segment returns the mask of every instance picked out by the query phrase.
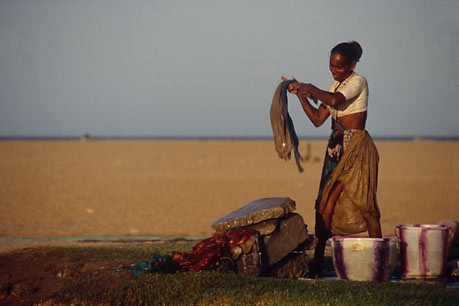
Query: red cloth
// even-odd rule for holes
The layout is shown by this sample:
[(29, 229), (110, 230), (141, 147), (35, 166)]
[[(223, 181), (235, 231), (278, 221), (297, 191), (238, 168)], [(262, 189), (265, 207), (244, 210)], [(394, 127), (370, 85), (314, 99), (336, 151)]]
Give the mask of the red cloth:
[(176, 251), (172, 252), (172, 259), (180, 265), (182, 269), (193, 271), (203, 270), (208, 268), (218, 261), (218, 260), (222, 255), (223, 248), (228, 248), (230, 249), (236, 246), (243, 244), (253, 236), (253, 230), (249, 228), (244, 228), (240, 229), (236, 229), (222, 234), (216, 234), (209, 238), (203, 240), (196, 244), (189, 253), (180, 252)]

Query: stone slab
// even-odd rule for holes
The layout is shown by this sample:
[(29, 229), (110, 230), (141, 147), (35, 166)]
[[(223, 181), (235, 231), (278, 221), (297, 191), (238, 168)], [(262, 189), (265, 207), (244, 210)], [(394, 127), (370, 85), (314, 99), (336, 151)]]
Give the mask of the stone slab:
[(246, 205), (222, 218), (214, 222), (211, 226), (214, 229), (218, 232), (223, 232), (234, 228), (243, 227), (261, 222), (269, 219), (280, 218), (287, 215), (296, 209), (296, 205), (294, 201), (287, 197), (275, 197), (271, 198), (264, 198), (256, 200)]
[(261, 235), (263, 236), (271, 234), (276, 230), (279, 222), (279, 219), (271, 219), (264, 221), (248, 226), (250, 228), (256, 231)]
[(305, 223), (300, 214), (292, 213), (284, 219), (280, 220), (277, 230), (273, 234), (262, 237), (265, 247), (265, 254), (268, 260), (269, 266), (271, 266), (278, 262), (294, 250), (308, 238), (308, 235)]

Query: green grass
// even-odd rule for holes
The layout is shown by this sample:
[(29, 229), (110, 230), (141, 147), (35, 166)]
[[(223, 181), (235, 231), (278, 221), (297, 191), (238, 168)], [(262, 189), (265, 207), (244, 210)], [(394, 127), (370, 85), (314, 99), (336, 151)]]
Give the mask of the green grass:
[(306, 281), (230, 275), (202, 271), (198, 272), (179, 273), (174, 275), (144, 275), (135, 280), (127, 282), (109, 294), (107, 298), (110, 304), (133, 304), (196, 305), (458, 305), (459, 297), (456, 290), (429, 285), (399, 284), (390, 283), (382, 284), (366, 282), (332, 281), (323, 281), (310, 282)]
[(121, 247), (113, 246), (95, 246), (73, 247), (53, 247), (35, 248), (46, 250), (47, 256), (54, 257), (64, 257), (74, 261), (79, 261), (83, 258), (91, 259), (95, 261), (108, 260), (134, 262), (132, 261), (147, 260), (153, 253), (166, 254), (170, 253), (173, 251), (180, 251), (185, 252), (190, 251), (192, 247), (196, 242), (187, 242), (183, 243), (164, 243), (138, 247), (125, 246)]
[[(194, 272), (181, 272), (173, 274), (145, 274), (135, 279), (124, 273), (124, 278), (120, 270), (106, 269), (85, 278), (77, 277), (67, 282), (64, 289), (53, 294), (50, 299), (57, 303), (70, 304), (85, 304), (136, 305), (142, 304), (151, 305), (391, 305), (459, 305), (459, 290), (435, 285), (404, 283), (385, 283), (319, 280), (311, 281), (265, 277), (255, 277), (206, 271)], [(175, 250), (182, 251), (190, 250), (194, 242), (180, 244), (170, 243), (139, 247), (54, 247), (41, 249), (50, 260), (54, 258), (65, 258), (69, 265), (74, 265), (81, 261), (97, 263), (133, 264), (138, 261), (148, 259), (153, 253), (168, 254)]]
[[(430, 285), (403, 284), (389, 283), (384, 284), (367, 282), (333, 281), (322, 280), (314, 282), (286, 279), (280, 279), (261, 277), (253, 277), (201, 271), (178, 273), (173, 275), (149, 274), (127, 282), (112, 290), (103, 292), (87, 290), (81, 291), (79, 299), (89, 301), (108, 302), (113, 305), (139, 304), (156, 305), (392, 305), (459, 305), (459, 295), (456, 289), (446, 289), (442, 287)], [(90, 280), (86, 285), (78, 284), (78, 288), (97, 288)]]

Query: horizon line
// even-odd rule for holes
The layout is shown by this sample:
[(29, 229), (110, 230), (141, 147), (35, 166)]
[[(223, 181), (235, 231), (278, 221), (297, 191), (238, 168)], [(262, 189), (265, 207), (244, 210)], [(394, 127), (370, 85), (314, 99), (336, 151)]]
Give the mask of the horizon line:
[[(87, 133), (82, 135), (69, 135), (65, 136), (49, 135), (18, 135), (14, 136), (10, 135), (0, 135), (0, 141), (11, 140), (24, 140), (37, 141), (44, 140), (61, 141), (70, 140), (68, 141), (77, 140), (270, 140), (274, 138), (272, 135), (268, 136), (214, 136), (210, 135), (198, 136), (183, 136), (178, 135), (176, 136), (132, 135), (91, 135)], [(431, 135), (417, 136), (397, 135), (399, 136), (382, 135), (376, 136), (372, 134), (372, 138), (376, 140), (414, 140), (418, 139), (425, 140), (434, 140), (455, 141), (459, 140), (459, 136), (433, 136)], [(298, 136), (298, 140), (324, 140), (328, 139), (328, 136)]]

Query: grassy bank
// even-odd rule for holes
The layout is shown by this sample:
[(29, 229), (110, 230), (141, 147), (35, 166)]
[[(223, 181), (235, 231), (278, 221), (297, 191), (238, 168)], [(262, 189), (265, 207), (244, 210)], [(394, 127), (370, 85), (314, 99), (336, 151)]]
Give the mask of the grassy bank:
[(145, 246), (61, 247), (33, 248), (0, 255), (0, 304), (6, 305), (43, 303), (54, 304), (91, 304), (130, 305), (139, 304), (162, 305), (395, 305), (459, 305), (459, 289), (446, 289), (442, 286), (405, 283), (384, 283), (318, 280), (310, 281), (264, 277), (253, 277), (204, 271), (198, 272), (181, 272), (174, 274), (147, 274), (134, 279), (129, 271), (129, 265), (141, 260), (147, 260), (153, 253), (168, 254), (174, 250), (183, 251), (189, 250), (194, 242), (157, 244)]

